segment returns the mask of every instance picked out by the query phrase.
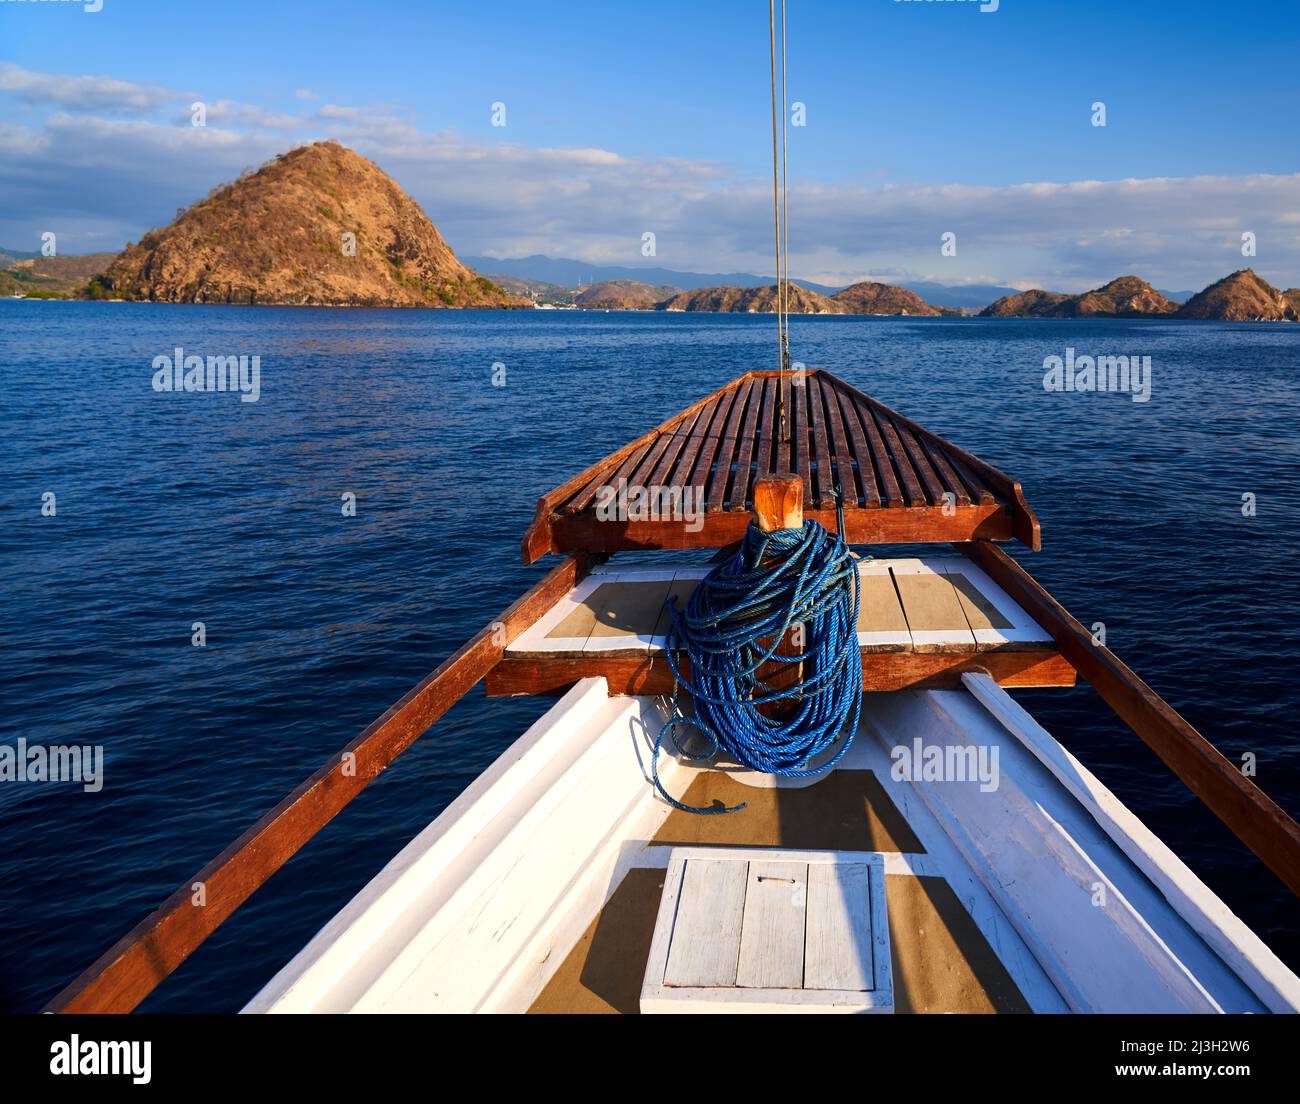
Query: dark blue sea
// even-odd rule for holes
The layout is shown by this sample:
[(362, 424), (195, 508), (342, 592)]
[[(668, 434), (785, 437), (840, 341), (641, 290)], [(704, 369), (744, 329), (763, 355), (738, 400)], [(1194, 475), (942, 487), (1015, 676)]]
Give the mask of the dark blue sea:
[[(743, 371), (775, 365), (774, 319), (734, 315), (292, 309), (5, 301), (0, 303), (3, 702), (0, 743), (97, 744), (105, 749), (103, 790), (49, 783), (0, 784), (0, 1008), (35, 1010), (547, 569), (521, 565), (519, 543), (539, 494)], [(1260, 785), (1293, 815), (1300, 814), (1300, 586), (1296, 545), (1300, 530), (1300, 325), (1138, 322), (795, 318), (794, 357), (835, 373), (1019, 478), (1042, 521), (1044, 551), (1019, 557), (1085, 624), (1105, 623), (1108, 644), (1234, 761), (1253, 753)], [(479, 688), (438, 723), (224, 925), (143, 1007), (153, 1011), (236, 1011), (309, 937), (550, 704), (546, 699), (486, 700)], [(1300, 907), (1086, 687), (1019, 694), (1035, 715), (1108, 784), (1294, 967), (1300, 967)], [(260, 356), (260, 397), (154, 392), (152, 360), (181, 346), (187, 353)], [(1043, 391), (1044, 357), (1075, 354), (1151, 356), (1152, 397)], [(191, 645), (193, 622), (205, 624), (206, 647)], [(356, 517), (342, 516), (343, 494), (356, 494)], [(56, 516), (41, 516), (45, 493), (55, 494)]]

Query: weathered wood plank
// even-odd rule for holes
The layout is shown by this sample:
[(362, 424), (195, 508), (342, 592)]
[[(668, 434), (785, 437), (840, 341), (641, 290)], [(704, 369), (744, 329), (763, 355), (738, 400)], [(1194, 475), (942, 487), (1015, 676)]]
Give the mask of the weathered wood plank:
[(977, 643), (952, 582), (945, 573), (935, 571), (918, 560), (893, 564), (890, 569), (897, 587), (915, 650), (924, 653), (977, 651)]
[(906, 500), (900, 485), (896, 469), (882, 435), (875, 411), (868, 404), (861, 404), (859, 408), (875, 465), (879, 475), (884, 504), (892, 508), (898, 508), (906, 505)]
[(752, 861), (748, 865), (733, 859), (735, 866), (749, 866), (735, 982), (738, 987), (796, 989), (803, 987), (804, 925), (809, 869), (807, 863)]
[(747, 863), (730, 860), (691, 859), (686, 863), (663, 981), (666, 986), (730, 986), (735, 984), (746, 889)]
[(745, 419), (741, 430), (736, 453), (736, 467), (730, 492), (728, 496), (727, 509), (734, 512), (747, 509), (753, 475), (752, 466), (758, 431), (758, 421), (761, 414), (763, 389), (768, 380), (757, 380), (749, 393)]
[(873, 989), (874, 983), (872, 933), (868, 866), (864, 863), (835, 863), (831, 864), (811, 864), (808, 868), (806, 929), (803, 988), (839, 990)]
[[(682, 485), (700, 487), (706, 503), (714, 481), (714, 460), (717, 455), (732, 408), (737, 400), (737, 389), (733, 388), (721, 397), (715, 407), (706, 433), (701, 443), (698, 454), (692, 458), (688, 468), (684, 456), (679, 472), (674, 473), (673, 481)], [(724, 485), (727, 473), (724, 469), (722, 476)]]
[(793, 411), (792, 454), (791, 462), (804, 484), (804, 502), (810, 506), (816, 501), (812, 478), (811, 454), (808, 417), (807, 384), (805, 375), (798, 374), (791, 381), (790, 392)]

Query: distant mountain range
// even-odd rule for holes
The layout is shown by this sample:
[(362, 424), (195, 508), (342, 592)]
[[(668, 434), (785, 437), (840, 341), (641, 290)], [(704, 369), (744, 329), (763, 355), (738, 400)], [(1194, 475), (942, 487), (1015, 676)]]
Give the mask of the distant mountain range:
[[(151, 230), (120, 254), (45, 257), (21, 250), (0, 249), (0, 295), (42, 298), (106, 298), (153, 302), (339, 306), (500, 307), (771, 313), (778, 304), (773, 278), (749, 273), (705, 274), (648, 266), (610, 266), (539, 255), (507, 260), (478, 256), (457, 257), (421, 208), (375, 164), (333, 141), (288, 150), (232, 183), (216, 187), (163, 228)], [(987, 317), (1062, 318), (1137, 317), (1300, 322), (1300, 288), (1281, 291), (1247, 268), (1222, 279), (1199, 293), (1164, 293), (1131, 274), (1079, 295), (996, 286), (863, 281), (840, 288), (804, 280), (794, 280), (789, 304), (792, 314), (928, 317), (979, 313)]]
[[(575, 288), (579, 285), (631, 281), (643, 284), (668, 286), (687, 291), (723, 286), (746, 288), (768, 287), (774, 283), (775, 276), (750, 273), (697, 273), (650, 266), (612, 266), (535, 254), (523, 258), (505, 259), (468, 255), (460, 258), (472, 268), (501, 283), (505, 277), (557, 287)], [(894, 285), (912, 291), (934, 306), (976, 310), (1003, 296), (1014, 293), (1016, 289), (992, 285), (946, 285), (935, 282), (904, 282)], [(792, 279), (791, 283), (826, 296), (833, 296), (849, 285), (827, 285), (804, 279)]]
[(1248, 268), (1224, 277), (1201, 292), (1188, 296), (1185, 304), (1174, 301), (1137, 276), (1120, 277), (1097, 289), (1073, 297), (1036, 289), (1003, 297), (980, 312), (981, 317), (1061, 318), (1100, 317), (1164, 317), (1186, 319), (1244, 321), (1300, 321), (1300, 288), (1281, 292)]
[[(484, 256), (465, 256), (461, 258), (468, 266), (521, 295), (531, 290), (546, 290), (553, 305), (561, 305), (557, 290), (576, 289), (581, 285), (634, 282), (641, 284), (665, 286), (687, 291), (725, 286), (745, 289), (772, 286), (776, 277), (747, 273), (699, 273), (647, 266), (612, 266), (535, 254), (521, 258), (501, 259)], [(977, 312), (997, 300), (1018, 294), (1017, 289), (1007, 286), (979, 284), (949, 285), (931, 281), (901, 281), (893, 285), (913, 292), (928, 304), (953, 310)], [(792, 283), (825, 296), (834, 296), (848, 285), (827, 285), (803, 279), (792, 279)], [(1176, 302), (1185, 302), (1196, 293), (1191, 291), (1161, 291), (1165, 297)]]
[[(505, 260), (481, 256), (465, 256), (460, 258), (473, 269), (491, 277), (497, 275), (514, 277), (567, 287), (619, 281), (631, 281), (653, 285), (665, 285), (684, 290), (690, 290), (718, 286), (731, 286), (745, 288), (768, 286), (774, 282), (776, 277), (742, 273), (718, 274), (703, 274), (649, 266), (619, 266), (601, 265), (570, 259), (532, 255), (527, 257)], [(804, 280), (794, 280), (800, 286), (828, 296), (841, 289)]]

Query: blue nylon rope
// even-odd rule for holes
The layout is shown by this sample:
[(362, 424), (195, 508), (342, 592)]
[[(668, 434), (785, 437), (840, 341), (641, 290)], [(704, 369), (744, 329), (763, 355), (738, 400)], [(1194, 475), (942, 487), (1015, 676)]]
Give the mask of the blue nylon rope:
[[(860, 598), (857, 562), (842, 539), (809, 518), (801, 528), (765, 532), (751, 522), (740, 550), (700, 582), (683, 611), (671, 601), (672, 623), (666, 650), (675, 678), (671, 715), (656, 739), (652, 766), (655, 789), (676, 809), (701, 814), (732, 812), (746, 807), (702, 808), (685, 805), (668, 794), (659, 778), (658, 757), (666, 737), (671, 737), (678, 753), (689, 760), (709, 760), (721, 750), (751, 770), (789, 777), (811, 776), (831, 769), (849, 749), (858, 725), (862, 688), (861, 656), (856, 631)], [(801, 681), (773, 692), (756, 678), (757, 671), (767, 663), (803, 663)], [(804, 624), (803, 651), (793, 655), (774, 654), (789, 627)], [(706, 751), (698, 754), (683, 749), (677, 733), (688, 725), (705, 737)], [(793, 712), (779, 720), (765, 717), (758, 706), (793, 698)], [(679, 690), (685, 690), (694, 702), (693, 716), (687, 717), (680, 707)], [(690, 659), (689, 680), (683, 676), (677, 657), (679, 650)], [(813, 766), (812, 762), (838, 744), (830, 758)]]

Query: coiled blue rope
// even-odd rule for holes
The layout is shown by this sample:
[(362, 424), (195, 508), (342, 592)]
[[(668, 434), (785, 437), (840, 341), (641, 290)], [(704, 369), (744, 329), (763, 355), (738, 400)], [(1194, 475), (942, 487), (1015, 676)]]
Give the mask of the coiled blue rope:
[[(804, 777), (831, 769), (849, 749), (858, 725), (862, 688), (862, 668), (856, 630), (860, 596), (857, 563), (843, 539), (809, 518), (800, 529), (763, 530), (751, 522), (740, 550), (700, 582), (683, 611), (671, 604), (673, 619), (666, 650), (675, 678), (671, 715), (656, 739), (652, 776), (658, 792), (675, 808), (701, 814), (732, 812), (746, 807), (700, 808), (683, 804), (667, 793), (659, 779), (658, 756), (666, 737), (671, 737), (678, 753), (689, 760), (708, 760), (722, 750), (749, 769), (789, 777)], [(773, 691), (756, 677), (760, 668), (769, 663), (804, 665), (798, 683)], [(775, 654), (792, 624), (805, 626), (797, 655)], [(688, 725), (702, 734), (707, 748), (701, 753), (684, 750), (677, 732)], [(764, 716), (758, 707), (790, 698), (794, 709), (777, 720)], [(693, 716), (687, 717), (680, 708), (679, 691), (684, 689), (693, 700)], [(690, 658), (689, 680), (683, 676), (676, 654), (680, 651)], [(839, 742), (829, 759), (813, 764)]]

